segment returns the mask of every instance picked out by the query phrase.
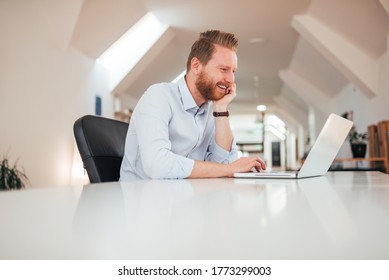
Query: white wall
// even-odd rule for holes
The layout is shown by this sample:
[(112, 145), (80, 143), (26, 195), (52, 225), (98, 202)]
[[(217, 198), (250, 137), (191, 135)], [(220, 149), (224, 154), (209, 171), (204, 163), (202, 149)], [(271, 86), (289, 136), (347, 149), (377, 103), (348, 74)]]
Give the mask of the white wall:
[[(74, 140), (72, 127), (75, 120), (85, 114), (94, 114), (95, 95), (100, 95), (103, 100), (103, 115), (111, 117), (113, 108), (111, 97), (108, 91), (104, 70), (91, 59), (74, 49), (58, 44), (61, 30), (55, 30), (57, 25), (53, 25), (48, 19), (56, 11), (48, 8), (53, 2), (47, 2), (36, 0), (25, 1), (19, 0), (0, 1), (0, 128), (1, 132), (0, 143), (0, 156), (7, 154), (12, 162), (19, 158), (18, 164), (24, 168), (32, 187), (42, 187), (65, 186), (70, 184), (71, 166), (73, 154)], [(68, 5), (66, 12), (72, 12), (77, 13), (77, 4), (81, 7), (82, 1), (56, 1), (63, 6)], [(68, 19), (77, 19), (77, 14), (69, 15)]]
[(369, 98), (357, 88), (350, 84), (341, 91), (336, 98), (336, 111), (340, 113), (352, 110), (354, 113), (354, 122), (358, 130), (363, 131), (367, 131), (367, 126), (378, 122), (385, 119), (389, 120), (389, 69), (386, 67), (382, 67), (380, 71), (380, 77), (387, 77), (381, 80), (377, 97)]
[[(378, 92), (377, 96), (370, 98), (352, 84), (348, 84), (335, 98), (335, 107), (334, 111), (340, 114), (347, 111), (353, 111), (353, 119), (356, 129), (360, 132), (367, 132), (368, 125), (376, 124), (380, 121), (385, 120), (389, 120), (389, 52), (387, 51), (377, 63), (377, 65), (379, 72), (379, 79), (377, 80), (378, 86)], [(342, 156), (345, 157), (351, 156), (351, 152), (348, 143), (344, 147)]]

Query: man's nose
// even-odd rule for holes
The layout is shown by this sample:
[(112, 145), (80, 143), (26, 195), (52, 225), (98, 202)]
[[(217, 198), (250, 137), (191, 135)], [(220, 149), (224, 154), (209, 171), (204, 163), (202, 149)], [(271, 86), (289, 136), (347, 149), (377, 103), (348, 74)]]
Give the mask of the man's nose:
[(225, 77), (226, 82), (230, 83), (234, 83), (235, 76), (234, 72), (230, 71), (232, 72), (228, 72)]

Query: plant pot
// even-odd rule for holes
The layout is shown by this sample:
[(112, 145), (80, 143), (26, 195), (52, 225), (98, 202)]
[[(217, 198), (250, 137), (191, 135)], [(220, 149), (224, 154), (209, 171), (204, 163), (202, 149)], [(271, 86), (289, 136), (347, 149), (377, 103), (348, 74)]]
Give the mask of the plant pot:
[(353, 158), (363, 158), (365, 157), (367, 145), (364, 143), (360, 143), (362, 144), (351, 144), (351, 148), (353, 156)]

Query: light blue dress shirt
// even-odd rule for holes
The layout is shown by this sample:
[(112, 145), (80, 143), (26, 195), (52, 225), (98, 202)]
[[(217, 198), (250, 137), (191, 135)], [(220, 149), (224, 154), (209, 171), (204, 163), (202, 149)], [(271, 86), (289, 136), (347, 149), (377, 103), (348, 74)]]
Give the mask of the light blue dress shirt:
[(212, 114), (212, 102), (207, 102), (198, 108), (187, 86), (184, 77), (176, 83), (161, 83), (150, 86), (140, 99), (132, 115), (126, 139), (124, 156), (120, 172), (120, 181), (127, 181), (139, 179), (162, 179), (185, 178), (191, 174), (194, 164), (194, 160), (207, 161), (222, 163), (230, 163), (238, 158), (236, 143), (233, 141), (231, 151), (226, 151), (215, 143), (215, 129), (214, 118)]

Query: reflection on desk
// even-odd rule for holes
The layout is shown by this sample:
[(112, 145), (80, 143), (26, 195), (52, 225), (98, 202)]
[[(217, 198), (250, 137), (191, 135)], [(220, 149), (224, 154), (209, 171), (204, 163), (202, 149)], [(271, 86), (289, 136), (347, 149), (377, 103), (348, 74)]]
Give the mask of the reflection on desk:
[(389, 259), (389, 218), (389, 175), (377, 172), (329, 172), (326, 176), (296, 180), (292, 179), (241, 179), (149, 180), (124, 183), (109, 183), (89, 185), (79, 189), (67, 188), (33, 189), (16, 192), (0, 192), (0, 259), (7, 259)]

